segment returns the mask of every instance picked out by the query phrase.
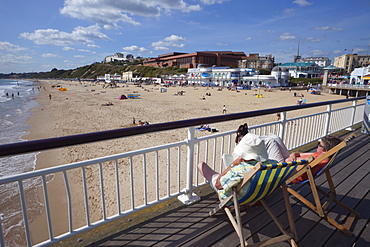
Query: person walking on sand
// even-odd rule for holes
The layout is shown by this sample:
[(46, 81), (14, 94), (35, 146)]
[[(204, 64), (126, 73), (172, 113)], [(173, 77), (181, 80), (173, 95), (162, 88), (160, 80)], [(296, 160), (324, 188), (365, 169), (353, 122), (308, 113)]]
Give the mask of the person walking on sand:
[(223, 105), (223, 107), (222, 114), (226, 114), (227, 110), (226, 109), (226, 105)]
[(50, 101), (52, 97), (50, 93), (49, 95), (49, 99)]

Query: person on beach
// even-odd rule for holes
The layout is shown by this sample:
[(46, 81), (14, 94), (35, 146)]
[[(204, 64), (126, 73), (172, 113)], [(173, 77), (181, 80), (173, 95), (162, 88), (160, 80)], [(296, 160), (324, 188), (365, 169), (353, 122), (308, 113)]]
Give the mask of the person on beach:
[[(250, 133), (247, 133), (242, 139), (235, 148), (233, 154), (237, 158), (220, 174), (216, 172), (204, 162), (200, 162), (197, 167), (200, 173), (210, 182), (210, 186), (217, 192), (221, 199), (222, 200), (232, 194), (232, 188), (242, 181), (243, 177), (259, 162), (266, 164), (272, 164), (278, 162), (275, 160), (268, 159), (268, 156), (264, 141), (261, 137)], [(250, 186), (249, 182), (238, 192), (238, 196), (242, 197), (246, 194)]]
[(226, 109), (226, 105), (223, 105), (223, 107), (222, 114), (226, 114), (227, 110)]
[(49, 99), (50, 101), (52, 97), (50, 93), (49, 95)]
[[(340, 143), (342, 141), (338, 138), (333, 136), (325, 136), (319, 140), (318, 146), (316, 152), (310, 153), (304, 153), (296, 152), (290, 153), (283, 142), (280, 137), (272, 134), (266, 136), (262, 136), (262, 138), (265, 142), (266, 148), (268, 155), (269, 159), (277, 160), (279, 162), (287, 162), (299, 160), (304, 159), (311, 155), (315, 158), (319, 157)], [(237, 143), (244, 138), (245, 135), (248, 134), (248, 126), (245, 122), (245, 124), (239, 126), (236, 132), (236, 136), (235, 141)], [(311, 169), (314, 176), (326, 165), (329, 160), (329, 158), (324, 160)], [(303, 174), (303, 175), (292, 181), (292, 183), (296, 183), (307, 180), (307, 174)]]

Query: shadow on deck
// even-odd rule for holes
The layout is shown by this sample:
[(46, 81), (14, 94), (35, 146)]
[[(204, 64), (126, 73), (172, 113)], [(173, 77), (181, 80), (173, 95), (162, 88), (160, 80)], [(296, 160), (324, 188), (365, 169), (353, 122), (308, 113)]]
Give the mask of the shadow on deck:
[[(358, 137), (353, 140), (337, 157), (334, 164), (330, 169), (339, 199), (347, 205), (360, 213), (360, 217), (356, 219), (351, 229), (353, 236), (347, 236), (322, 219), (307, 208), (304, 204), (300, 203), (294, 198), (290, 197), (298, 235), (298, 246), (305, 246), (370, 246), (370, 229), (369, 225), (370, 213), (369, 207), (370, 203), (370, 135), (357, 133)], [(239, 246), (239, 240), (225, 213), (221, 212), (210, 218), (207, 213), (219, 203), (215, 192), (202, 197), (202, 201), (191, 206), (184, 206), (155, 218), (94, 243), (88, 246), (228, 246)], [(266, 240), (279, 234), (277, 227), (262, 206), (254, 206), (246, 209), (242, 212), (243, 226), (248, 243)], [(265, 200), (279, 217), (284, 226), (288, 226), (284, 205), (281, 192), (279, 191)], [(331, 206), (329, 215), (340, 222), (345, 220), (346, 216), (341, 208)], [(298, 191), (310, 198), (310, 190), (307, 184), (303, 185), (295, 185)], [(328, 190), (327, 183), (323, 184), (326, 176), (321, 176), (315, 180), (321, 189)], [(273, 246), (288, 246), (288, 243), (280, 243)]]

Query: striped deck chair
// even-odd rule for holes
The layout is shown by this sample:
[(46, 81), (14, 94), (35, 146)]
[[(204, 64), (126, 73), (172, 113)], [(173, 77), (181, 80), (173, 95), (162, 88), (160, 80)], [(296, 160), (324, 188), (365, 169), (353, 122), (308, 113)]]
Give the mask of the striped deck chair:
[[(248, 204), (252, 205), (256, 202), (260, 201), (280, 230), (282, 235), (275, 237), (263, 242), (259, 242), (259, 244), (267, 245), (280, 242), (289, 241), (292, 246), (297, 246), (295, 241), (296, 235), (295, 227), (285, 182), (290, 176), (296, 172), (297, 167), (302, 166), (307, 166), (308, 162), (309, 161), (303, 160), (291, 162), (272, 164), (263, 164), (259, 162), (250, 172), (245, 175), (241, 183), (237, 186), (233, 188), (233, 193), (225, 199), (215, 208), (209, 212), (210, 216), (211, 216), (223, 209), (224, 209), (236, 232), (239, 237), (241, 246), (246, 246), (247, 243), (243, 235), (241, 218), (239, 205), (243, 205)], [(287, 232), (274, 214), (264, 200), (268, 196), (282, 186), (283, 195), (291, 233)], [(242, 198), (238, 198), (237, 193), (250, 180), (250, 187), (246, 194)], [(231, 213), (230, 204), (231, 202), (235, 209), (235, 216)]]
[[(329, 169), (339, 152), (347, 145), (349, 141), (353, 140), (356, 136), (355, 134), (351, 134), (340, 143), (336, 146), (327, 152), (310, 163), (309, 166), (304, 167), (295, 174), (289, 178), (286, 182), (288, 185), (287, 191), (290, 193), (316, 213), (337, 228), (350, 237), (352, 234), (350, 229), (356, 217), (359, 217), (359, 214), (355, 211), (348, 207), (337, 199), (337, 195), (333, 181)], [(292, 187), (290, 183), (298, 177), (307, 172), (307, 180), (300, 182), (299, 184), (309, 183), (310, 187), (312, 191), (314, 203), (311, 202), (297, 192)], [(328, 216), (327, 208), (332, 202), (349, 212), (349, 215), (347, 219), (344, 224), (340, 224), (335, 220)], [(315, 182), (315, 178), (324, 173), (325, 173), (326, 177), (326, 181), (329, 187), (329, 192), (326, 192), (318, 187)], [(314, 176), (313, 175), (311, 169), (316, 165), (328, 158), (330, 158), (329, 162)], [(319, 193), (325, 197), (326, 197), (326, 200), (322, 202), (320, 198)]]

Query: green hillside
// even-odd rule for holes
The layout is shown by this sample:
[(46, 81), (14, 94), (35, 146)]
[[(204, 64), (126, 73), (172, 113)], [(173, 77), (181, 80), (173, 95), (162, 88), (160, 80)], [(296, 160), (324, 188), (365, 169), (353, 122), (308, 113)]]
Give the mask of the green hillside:
[(188, 69), (182, 69), (175, 67), (161, 68), (157, 68), (145, 66), (135, 65), (120, 65), (112, 63), (107, 64), (105, 63), (93, 63), (95, 64), (88, 65), (74, 69), (68, 70), (59, 70), (55, 68), (48, 72), (22, 73), (0, 74), (0, 79), (12, 79), (16, 78), (21, 79), (30, 79), (32, 78), (37, 79), (58, 78), (62, 79), (75, 78), (88, 78), (95, 79), (99, 76), (103, 76), (106, 74), (121, 74), (128, 71), (139, 72), (142, 77), (155, 77), (161, 75), (168, 75), (178, 73), (186, 73)]

